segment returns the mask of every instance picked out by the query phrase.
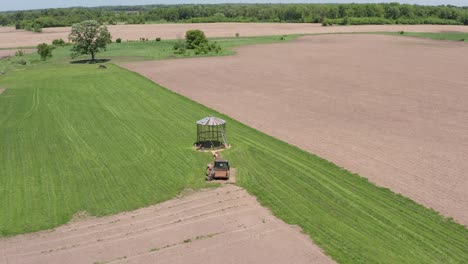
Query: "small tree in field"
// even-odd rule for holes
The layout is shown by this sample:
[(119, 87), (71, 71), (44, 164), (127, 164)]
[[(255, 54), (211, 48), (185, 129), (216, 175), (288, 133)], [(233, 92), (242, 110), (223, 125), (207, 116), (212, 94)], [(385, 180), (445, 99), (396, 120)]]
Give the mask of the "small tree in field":
[(111, 44), (111, 36), (106, 26), (104, 26), (93, 20), (87, 20), (73, 25), (69, 37), (70, 40), (74, 45), (71, 50), (72, 52), (72, 59), (80, 55), (91, 55), (91, 61), (94, 62), (95, 60), (95, 54), (101, 51), (106, 49), (107, 44)]
[(54, 46), (46, 44), (47, 43), (42, 43), (37, 46), (37, 53), (40, 55), (41, 59), (45, 61), (46, 60), (51, 57), (52, 57), (52, 51), (54, 50)]
[(190, 30), (186, 32), (186, 48), (189, 49), (194, 49), (201, 46), (205, 45), (209, 42), (208, 41), (203, 31), (199, 30)]

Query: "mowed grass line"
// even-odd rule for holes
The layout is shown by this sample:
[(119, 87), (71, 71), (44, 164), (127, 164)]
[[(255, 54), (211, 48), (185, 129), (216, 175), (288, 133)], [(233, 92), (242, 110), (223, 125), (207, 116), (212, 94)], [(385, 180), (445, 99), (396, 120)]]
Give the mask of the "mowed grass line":
[(167, 90), (140, 76), (110, 64), (108, 70), (98, 70), (96, 65), (62, 65), (47, 64), (0, 77), (0, 86), (8, 88), (0, 97), (0, 234), (11, 235), (55, 227), (69, 221), (74, 213), (84, 210), (95, 215), (111, 214), (153, 204), (170, 198), (186, 188), (199, 188), (204, 186), (204, 166), (210, 159), (209, 155), (193, 151), (191, 147), (195, 137), (194, 121), (209, 114), (216, 114), (228, 121), (228, 136), (234, 148), (222, 153), (238, 170), (239, 184), (258, 197), (259, 201), (288, 223), (298, 225), (331, 256), (340, 263), (464, 263), (467, 259), (468, 232), (466, 228), (442, 217), (437, 213), (387, 189), (377, 187), (358, 175), (352, 174), (322, 159), (255, 130), (190, 100)]
[(468, 42), (468, 33), (462, 32), (442, 32), (438, 33), (418, 32), (403, 32), (403, 35), (399, 32), (380, 32), (377, 34), (393, 35), (404, 36), (415, 37), (432, 39), (437, 40), (446, 40), (453, 41)]

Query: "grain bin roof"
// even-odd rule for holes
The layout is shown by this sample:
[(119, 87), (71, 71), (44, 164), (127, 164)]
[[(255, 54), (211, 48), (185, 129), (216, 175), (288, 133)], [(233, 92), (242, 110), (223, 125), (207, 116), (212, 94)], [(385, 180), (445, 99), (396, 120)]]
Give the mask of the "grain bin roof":
[(216, 126), (225, 124), (227, 122), (224, 120), (216, 117), (210, 116), (208, 116), (196, 122), (197, 125), (210, 126)]

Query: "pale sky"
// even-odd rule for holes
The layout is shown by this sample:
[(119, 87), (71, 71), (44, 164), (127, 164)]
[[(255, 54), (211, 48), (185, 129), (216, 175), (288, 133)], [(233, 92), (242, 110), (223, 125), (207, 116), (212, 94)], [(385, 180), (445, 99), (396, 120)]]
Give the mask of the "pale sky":
[(415, 4), (426, 5), (440, 5), (447, 4), (461, 6), (468, 6), (468, 0), (390, 0), (386, 1), (372, 0), (295, 0), (291, 1), (285, 0), (204, 0), (153, 0), (0, 0), (0, 11), (38, 9), (64, 7), (85, 6), (89, 7), (94, 6), (129, 5), (163, 4), (174, 4), (197, 3), (204, 3), (208, 4), (221, 3), (353, 3), (367, 3), (390, 2), (395, 2)]

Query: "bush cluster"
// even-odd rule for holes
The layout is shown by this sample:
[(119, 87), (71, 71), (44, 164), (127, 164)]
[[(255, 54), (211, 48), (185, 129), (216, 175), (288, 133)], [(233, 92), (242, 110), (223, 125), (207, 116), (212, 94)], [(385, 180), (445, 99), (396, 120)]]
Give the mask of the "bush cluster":
[(178, 40), (174, 45), (175, 54), (184, 54), (187, 49), (194, 51), (195, 55), (206, 54), (212, 52), (219, 53), (221, 50), (221, 46), (216, 43), (218, 42), (209, 42), (205, 35), (203, 31), (199, 30), (190, 30), (186, 32), (185, 42)]
[(43, 61), (47, 60), (47, 59), (52, 57), (52, 52), (55, 48), (54, 46), (46, 44), (47, 43), (42, 43), (37, 46), (37, 52), (40, 56)]
[(39, 33), (40, 33), (42, 32), (42, 28), (40, 24), (33, 22), (27, 21), (20, 25), (20, 28), (25, 30), (34, 32)]
[(60, 38), (61, 39), (55, 39), (52, 41), (52, 45), (57, 46), (64, 46), (66, 44), (64, 40)]
[(174, 51), (175, 54), (179, 54), (181, 55), (186, 53), (186, 46), (183, 40), (179, 39), (178, 39), (176, 43), (175, 43), (173, 47)]
[(15, 54), (16, 57), (20, 57), (24, 56), (25, 52), (24, 50), (20, 49), (16, 51)]

